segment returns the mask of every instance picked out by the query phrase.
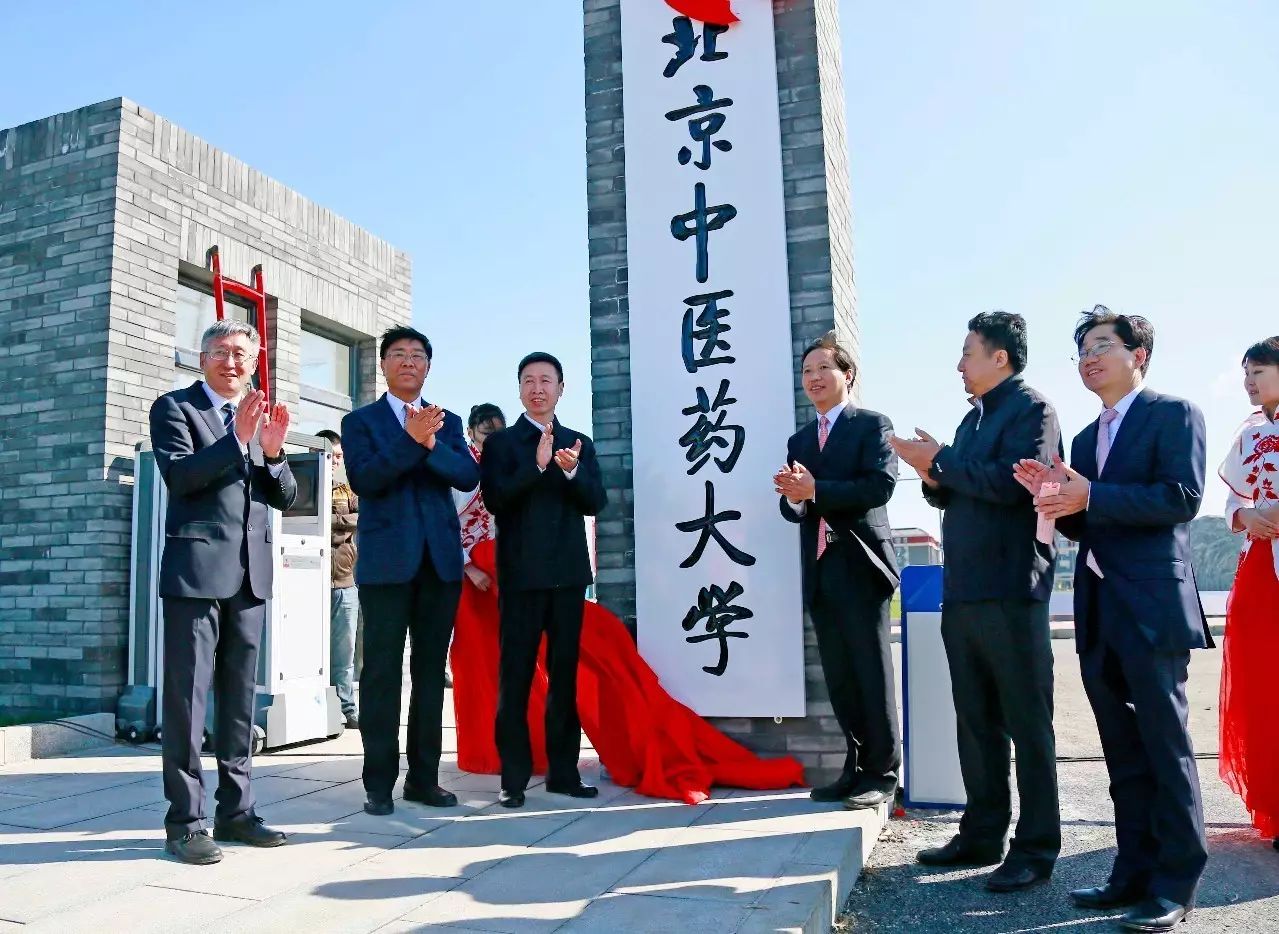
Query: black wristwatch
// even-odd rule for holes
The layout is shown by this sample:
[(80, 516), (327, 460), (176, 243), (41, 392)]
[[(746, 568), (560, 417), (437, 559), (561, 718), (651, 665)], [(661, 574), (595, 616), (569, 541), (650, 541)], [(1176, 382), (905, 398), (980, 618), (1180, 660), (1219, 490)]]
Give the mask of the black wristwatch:
[(277, 465), (285, 462), (287, 458), (282, 449), (280, 454), (274, 458), (264, 455), (264, 463), (270, 465)]

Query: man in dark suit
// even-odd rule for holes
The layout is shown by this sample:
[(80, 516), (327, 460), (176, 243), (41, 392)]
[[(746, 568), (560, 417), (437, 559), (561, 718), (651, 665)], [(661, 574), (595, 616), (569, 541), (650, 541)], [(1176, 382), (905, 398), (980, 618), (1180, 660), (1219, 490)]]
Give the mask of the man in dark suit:
[(1056, 458), (1051, 468), (1029, 460), (1017, 466), (1017, 478), (1034, 493), (1047, 478), (1062, 484), (1059, 494), (1039, 496), (1039, 512), (1080, 545), (1075, 580), (1076, 634), (1084, 685), (1097, 720), (1114, 804), (1118, 851), (1107, 884), (1070, 893), (1079, 907), (1101, 909), (1133, 905), (1121, 924), (1135, 931), (1171, 931), (1191, 908), (1207, 857), (1198, 770), (1187, 725), (1186, 683), (1190, 649), (1212, 646), (1193, 573), (1189, 526), (1200, 508), (1205, 478), (1205, 422), (1194, 404), (1143, 387), (1153, 349), (1154, 330), (1145, 318), (1115, 314), (1101, 305), (1084, 315), (1075, 333), (1081, 381), (1104, 403), (1101, 417), (1073, 439), (1070, 468)]
[(461, 588), (462, 566), (459, 524), (450, 491), (473, 489), (479, 473), (462, 437), (461, 422), (457, 415), (423, 401), (421, 392), (431, 364), (432, 346), (424, 334), (405, 326), (385, 331), (380, 342), (381, 367), (389, 390), (377, 400), (344, 416), (341, 431), (348, 481), (359, 498), (355, 576), (364, 623), (363, 663), (360, 678), (359, 724), (364, 747), (365, 812), (376, 815), (392, 814), (394, 786), (398, 777), (402, 674), (406, 634), (411, 640), (411, 686), (407, 747), (408, 770), (402, 794), (405, 800), (442, 808), (456, 805), (456, 796), (438, 786), (446, 658)]
[(216, 692), (214, 747), (219, 773), (214, 839), (268, 847), (284, 844), (285, 834), (267, 828), (256, 814), (250, 781), (257, 660), (272, 581), (270, 506), (283, 511), (292, 504), (298, 491), (282, 449), (290, 417), (284, 404), (267, 405), (264, 394), (251, 388), (261, 342), (255, 328), (227, 318), (212, 325), (202, 336), (200, 360), (204, 380), (159, 397), (150, 410), (150, 434), (157, 465), (169, 492), (159, 587), (164, 617), (163, 769), (165, 793), (170, 805), (166, 820), (166, 850), (184, 862), (207, 865), (221, 860), (221, 851), (204, 830), (204, 790), (200, 755), (210, 683)]
[(584, 594), (593, 579), (583, 517), (596, 515), (608, 502), (591, 439), (560, 424), (554, 411), (564, 391), (563, 368), (554, 355), (538, 352), (524, 357), (517, 370), (524, 416), (486, 440), (481, 467), (481, 488), (485, 504), (496, 520), (500, 627), (499, 694), (494, 736), (502, 765), (500, 805), (511, 808), (522, 807), (533, 764), (527, 720), (528, 701), (542, 635), (546, 633), (549, 688), (546, 705), (547, 791), (579, 798), (595, 797), (598, 789), (582, 783), (578, 769), (581, 730), (576, 705), (576, 680)]
[(848, 399), (857, 373), (851, 357), (831, 332), (809, 345), (801, 359), (803, 387), (819, 416), (787, 440), (787, 465), (773, 477), (783, 518), (800, 525), (804, 601), (813, 621), (823, 672), (834, 713), (849, 747), (842, 772), (834, 783), (811, 790), (813, 801), (843, 801), (848, 808), (874, 808), (894, 797), (901, 763), (900, 742), (891, 658), (889, 607), (899, 578), (886, 507), (896, 485), (897, 459), (888, 442), (893, 429), (887, 416), (853, 406)]
[(958, 751), (967, 800), (957, 835), (945, 846), (921, 850), (917, 860), (928, 865), (990, 865), (1004, 860), (1004, 841), (1011, 820), (1010, 741), (1015, 747), (1020, 815), (1006, 861), (985, 880), (988, 890), (1010, 893), (1049, 880), (1061, 845), (1053, 720), (1053, 660), (1050, 636), (1049, 602), (1056, 554), (1054, 544), (1037, 541), (1034, 501), (1015, 480), (1012, 469), (1021, 459), (1049, 458), (1062, 452), (1060, 429), (1053, 406), (1019, 377), (1029, 360), (1026, 326), (1022, 316), (996, 310), (971, 319), (958, 368), (973, 407), (961, 421), (952, 444), (943, 446), (917, 428), (918, 440), (894, 439), (894, 448), (923, 478), (925, 500), (943, 512), (944, 567), (942, 625), (956, 715)]

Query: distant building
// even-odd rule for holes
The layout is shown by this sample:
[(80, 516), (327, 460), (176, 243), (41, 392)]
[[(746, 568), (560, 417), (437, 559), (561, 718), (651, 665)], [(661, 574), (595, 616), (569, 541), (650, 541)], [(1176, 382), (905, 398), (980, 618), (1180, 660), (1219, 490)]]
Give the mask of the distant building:
[(1079, 549), (1078, 543), (1070, 540), (1061, 535), (1056, 534), (1057, 560), (1054, 578), (1054, 591), (1063, 592), (1073, 591), (1073, 584)]
[(914, 565), (938, 565), (942, 563), (942, 550), (940, 544), (936, 538), (924, 530), (912, 527), (892, 530), (892, 538), (899, 567)]

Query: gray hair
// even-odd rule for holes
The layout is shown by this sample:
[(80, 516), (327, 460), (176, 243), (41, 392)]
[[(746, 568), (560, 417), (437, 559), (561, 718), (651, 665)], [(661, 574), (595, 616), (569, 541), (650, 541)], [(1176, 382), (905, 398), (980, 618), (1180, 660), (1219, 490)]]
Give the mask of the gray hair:
[(242, 335), (246, 335), (254, 346), (255, 351), (260, 348), (260, 334), (251, 324), (230, 318), (225, 318), (215, 322), (204, 331), (201, 341), (201, 353), (207, 353), (212, 343), (218, 340)]

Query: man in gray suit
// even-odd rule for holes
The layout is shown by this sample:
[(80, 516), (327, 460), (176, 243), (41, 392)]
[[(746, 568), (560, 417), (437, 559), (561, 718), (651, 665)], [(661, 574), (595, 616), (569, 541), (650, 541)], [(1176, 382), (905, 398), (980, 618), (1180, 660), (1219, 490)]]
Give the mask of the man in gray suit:
[(256, 815), (250, 784), (252, 733), (258, 652), (272, 583), (270, 507), (283, 510), (291, 506), (298, 492), (283, 451), (290, 415), (283, 404), (268, 405), (264, 394), (251, 386), (261, 341), (255, 328), (227, 318), (212, 325), (202, 336), (200, 359), (204, 379), (159, 397), (150, 410), (150, 433), (157, 464), (169, 493), (159, 591), (164, 619), (163, 768), (165, 795), (171, 805), (165, 820), (168, 853), (193, 865), (217, 863), (222, 853), (204, 829), (204, 792), (200, 755), (209, 687), (216, 689), (214, 744), (219, 774), (214, 839), (275, 847), (285, 842), (284, 834), (267, 828)]

